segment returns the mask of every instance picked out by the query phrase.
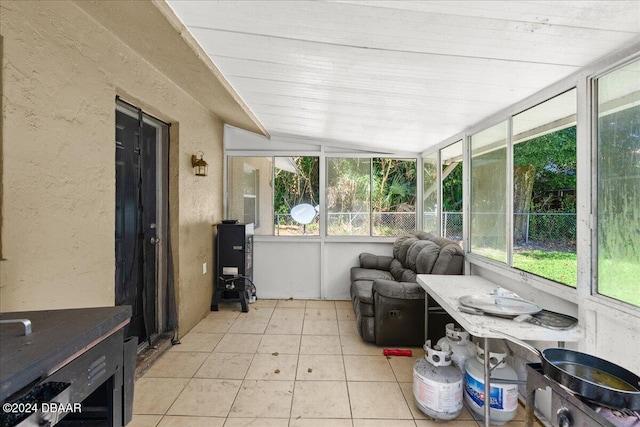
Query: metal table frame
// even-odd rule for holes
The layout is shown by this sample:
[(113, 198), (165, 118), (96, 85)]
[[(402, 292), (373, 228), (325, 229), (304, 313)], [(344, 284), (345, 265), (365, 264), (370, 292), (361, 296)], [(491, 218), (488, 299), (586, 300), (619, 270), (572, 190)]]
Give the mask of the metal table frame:
[[(495, 289), (498, 285), (480, 276), (436, 275), (417, 275), (417, 282), (459, 325), (472, 335), (484, 339), (484, 386), (485, 390), (484, 423), (486, 427), (490, 426), (490, 405), (486, 401), (486, 396), (490, 395), (490, 360), (489, 338), (495, 338), (502, 339), (503, 337), (491, 331), (497, 331), (506, 333), (522, 340), (543, 341), (556, 341), (562, 346), (566, 342), (576, 342), (581, 340), (584, 334), (582, 328), (578, 325), (566, 331), (553, 330), (528, 323), (519, 323), (512, 320), (491, 316), (476, 315), (460, 312), (458, 299), (465, 295), (486, 295)], [(428, 298), (425, 298), (425, 327), (428, 321), (429, 309)]]

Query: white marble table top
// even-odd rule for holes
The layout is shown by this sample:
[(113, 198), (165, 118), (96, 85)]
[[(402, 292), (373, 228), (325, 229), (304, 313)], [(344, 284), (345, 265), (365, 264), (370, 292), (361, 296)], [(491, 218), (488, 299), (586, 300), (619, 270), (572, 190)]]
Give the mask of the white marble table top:
[(467, 331), (472, 335), (485, 338), (504, 338), (503, 336), (493, 333), (492, 330), (498, 331), (526, 341), (578, 342), (583, 338), (584, 332), (579, 323), (569, 330), (555, 330), (531, 324), (493, 316), (464, 313), (459, 311), (460, 304), (458, 300), (461, 296), (470, 295), (489, 295), (498, 285), (488, 280), (478, 276), (462, 275), (417, 275), (417, 281), (434, 300), (439, 304)]

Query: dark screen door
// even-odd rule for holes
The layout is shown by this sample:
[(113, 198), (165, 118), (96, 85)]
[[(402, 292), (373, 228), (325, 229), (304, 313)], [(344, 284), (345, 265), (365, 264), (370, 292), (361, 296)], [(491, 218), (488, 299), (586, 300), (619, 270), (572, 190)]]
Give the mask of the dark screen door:
[(156, 321), (156, 280), (157, 213), (156, 187), (157, 183), (156, 159), (157, 153), (158, 129), (144, 121), (142, 113), (116, 110), (116, 179), (115, 260), (116, 264), (115, 281), (115, 305), (132, 305), (132, 319), (127, 331), (127, 336), (137, 336), (140, 343), (144, 342), (157, 332)]

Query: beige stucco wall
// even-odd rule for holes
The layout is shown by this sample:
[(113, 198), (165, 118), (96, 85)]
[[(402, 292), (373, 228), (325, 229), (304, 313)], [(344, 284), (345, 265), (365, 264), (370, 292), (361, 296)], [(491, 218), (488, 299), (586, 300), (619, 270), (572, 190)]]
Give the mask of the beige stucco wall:
[[(71, 2), (4, 1), (0, 3), (0, 32), (3, 37), (2, 82), (2, 158), (3, 162), (2, 237), (2, 256), (6, 259), (0, 262), (0, 311), (106, 306), (114, 304), (115, 99), (116, 95), (171, 124), (170, 204), (175, 272), (181, 335), (190, 330), (209, 310), (213, 264), (211, 225), (222, 219), (222, 122), (137, 53)], [(209, 165), (209, 177), (195, 177), (189, 160), (196, 151), (203, 151)], [(207, 262), (208, 272), (202, 275), (202, 262)]]

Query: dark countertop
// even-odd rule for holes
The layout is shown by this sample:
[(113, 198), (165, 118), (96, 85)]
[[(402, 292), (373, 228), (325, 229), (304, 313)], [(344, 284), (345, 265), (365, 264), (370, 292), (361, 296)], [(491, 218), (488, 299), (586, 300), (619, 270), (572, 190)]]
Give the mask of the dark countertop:
[(122, 327), (129, 322), (131, 311), (130, 306), (120, 306), (116, 307), (106, 307), (54, 310), (0, 313), (0, 320), (28, 318), (32, 323), (32, 334), (24, 336), (24, 328), (21, 323), (0, 325), (0, 402), (29, 384), (46, 376), (48, 371), (66, 361), (80, 350), (109, 336), (118, 326)]

